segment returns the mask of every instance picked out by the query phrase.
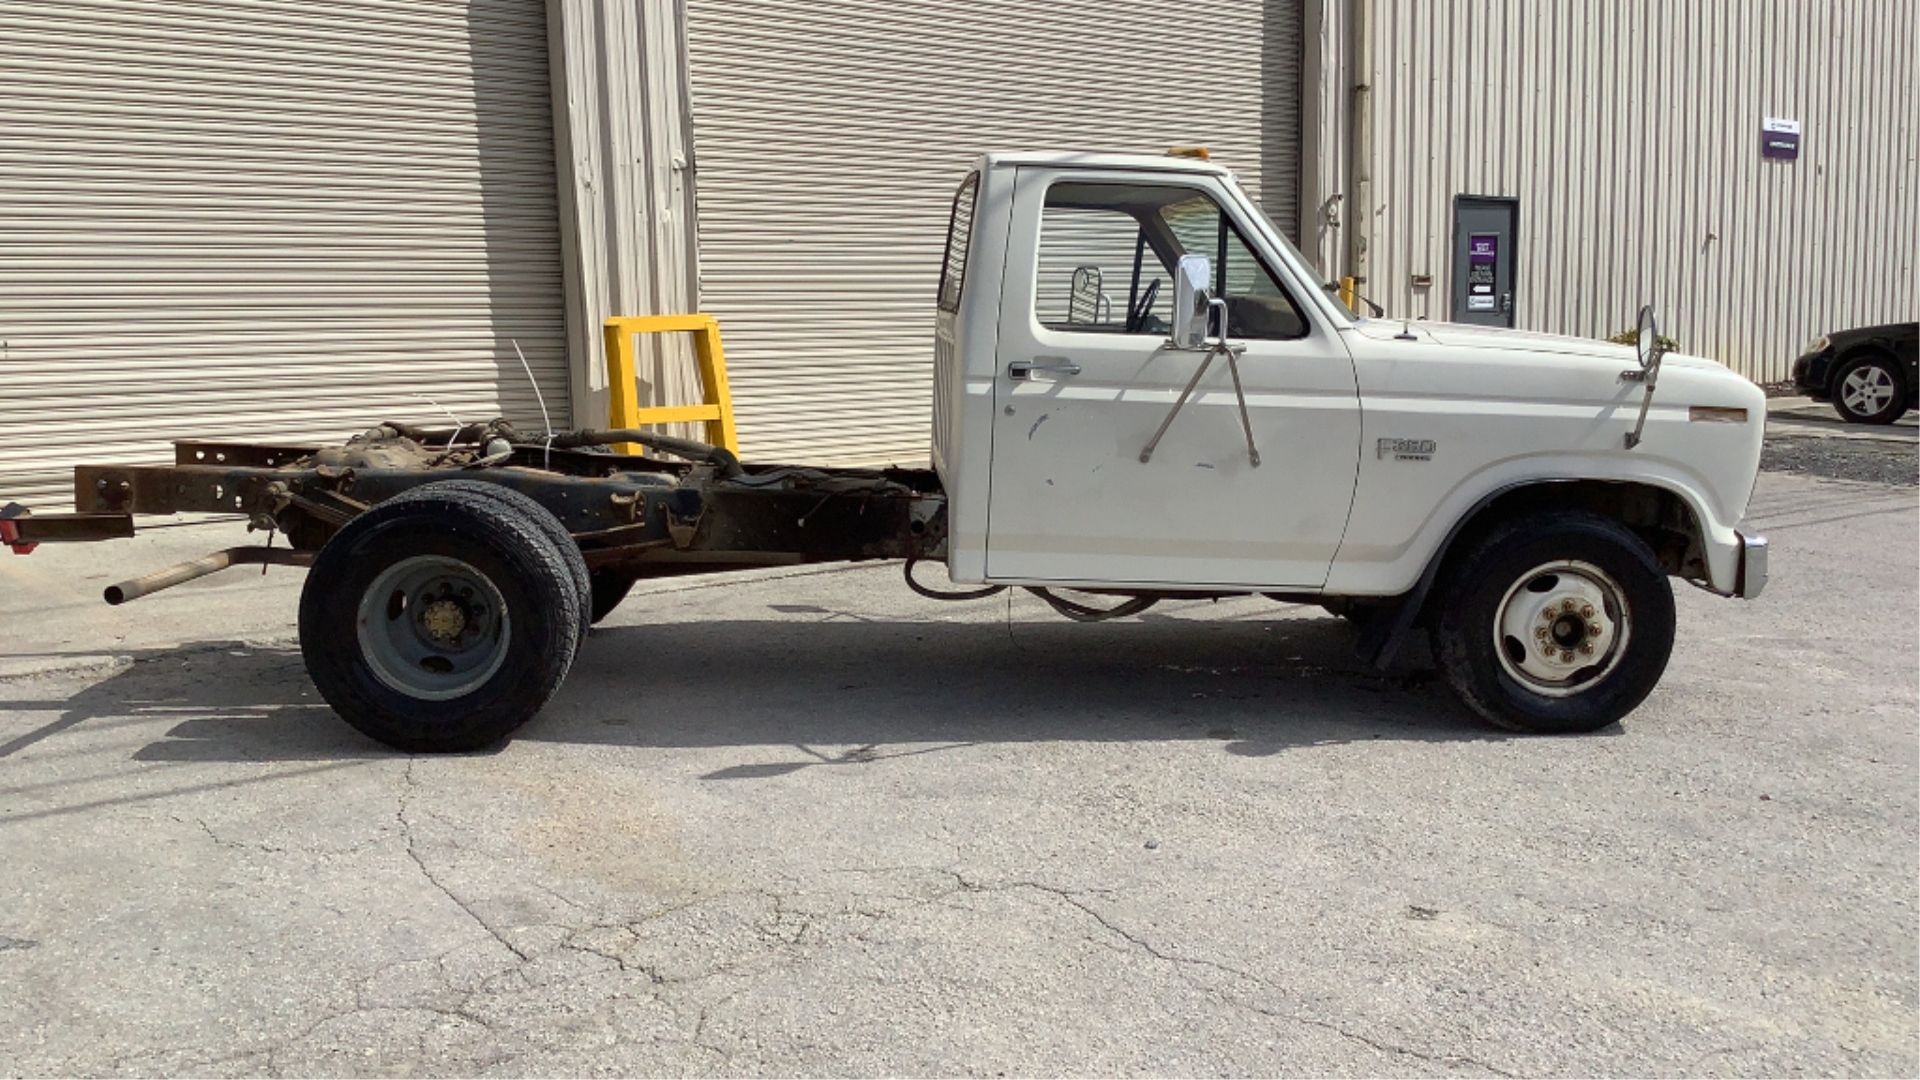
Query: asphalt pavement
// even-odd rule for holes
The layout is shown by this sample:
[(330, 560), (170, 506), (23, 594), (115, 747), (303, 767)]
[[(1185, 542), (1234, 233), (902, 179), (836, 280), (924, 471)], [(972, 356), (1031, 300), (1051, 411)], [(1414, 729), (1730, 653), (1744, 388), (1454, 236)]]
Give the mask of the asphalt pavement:
[(1831, 405), (1796, 395), (1769, 399), (1768, 436), (1763, 453), (1763, 468), (1812, 476), (1910, 486), (1920, 485), (1920, 414), (1910, 413), (1888, 425), (1849, 424), (1840, 418)]
[(237, 541), (236, 529), (186, 528), (0, 562), (0, 842), (8, 882), (0, 910), (0, 1073), (113, 1075), (988, 1074), (1889, 1074), (1920, 1073), (1920, 674), (1916, 671), (1920, 514), (1912, 488), (1766, 472), (1750, 520), (1774, 541), (1768, 594), (1742, 603), (1679, 586), (1680, 640), (1663, 684), (1623, 725), (1585, 738), (1520, 738), (1486, 728), (1454, 704), (1423, 662), (1385, 676), (1356, 665), (1342, 621), (1262, 600), (1164, 604), (1136, 620), (1093, 626), (1064, 623), (1028, 597), (940, 605), (909, 594), (893, 566), (779, 572), (642, 587), (590, 640), (557, 700), (497, 753), (419, 759), (387, 751), (340, 724), (312, 693), (291, 634), (298, 571), (235, 571), (113, 610), (96, 600), (107, 581)]

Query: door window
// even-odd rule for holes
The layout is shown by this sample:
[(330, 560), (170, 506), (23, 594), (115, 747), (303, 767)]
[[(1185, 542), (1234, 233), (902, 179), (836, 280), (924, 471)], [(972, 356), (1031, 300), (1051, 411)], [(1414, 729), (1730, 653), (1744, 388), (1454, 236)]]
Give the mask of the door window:
[(1230, 338), (1283, 339), (1306, 336), (1307, 323), (1298, 306), (1254, 252), (1209, 193), (1186, 186), (1065, 182), (1049, 187), (1042, 213), (1034, 304), (1037, 321), (1051, 330), (1165, 337), (1170, 328), (1165, 318), (1172, 309), (1172, 269), (1182, 255), (1201, 254), (1210, 259), (1215, 274), (1214, 295), (1227, 301)]

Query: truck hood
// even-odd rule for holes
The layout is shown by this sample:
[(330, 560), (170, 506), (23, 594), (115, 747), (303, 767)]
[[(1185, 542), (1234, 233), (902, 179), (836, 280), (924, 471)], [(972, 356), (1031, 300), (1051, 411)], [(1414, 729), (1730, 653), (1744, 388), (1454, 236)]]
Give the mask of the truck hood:
[[(1637, 365), (1635, 348), (1598, 339), (1451, 322), (1415, 321), (1376, 318), (1358, 320), (1355, 325), (1360, 332), (1377, 340), (1389, 340), (1410, 330), (1417, 337), (1443, 346), (1614, 360), (1627, 365)], [(1663, 359), (1663, 365), (1703, 368), (1722, 368), (1717, 361), (1670, 351)]]

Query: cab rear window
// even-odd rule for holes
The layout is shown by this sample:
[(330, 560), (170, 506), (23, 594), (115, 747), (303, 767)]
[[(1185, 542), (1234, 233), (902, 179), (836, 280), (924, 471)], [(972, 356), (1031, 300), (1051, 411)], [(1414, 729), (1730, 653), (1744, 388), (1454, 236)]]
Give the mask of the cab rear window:
[(963, 287), (979, 174), (975, 171), (964, 180), (955, 196), (950, 216), (950, 222), (937, 299), (939, 309), (946, 312), (957, 312)]

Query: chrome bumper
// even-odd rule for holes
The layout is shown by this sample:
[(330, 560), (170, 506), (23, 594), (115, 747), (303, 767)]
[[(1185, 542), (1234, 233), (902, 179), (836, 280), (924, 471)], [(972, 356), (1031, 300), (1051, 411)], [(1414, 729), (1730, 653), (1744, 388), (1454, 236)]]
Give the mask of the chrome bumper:
[(1760, 595), (1766, 585), (1768, 574), (1768, 540), (1763, 536), (1751, 536), (1737, 533), (1741, 546), (1734, 595), (1744, 599), (1751, 599)]

